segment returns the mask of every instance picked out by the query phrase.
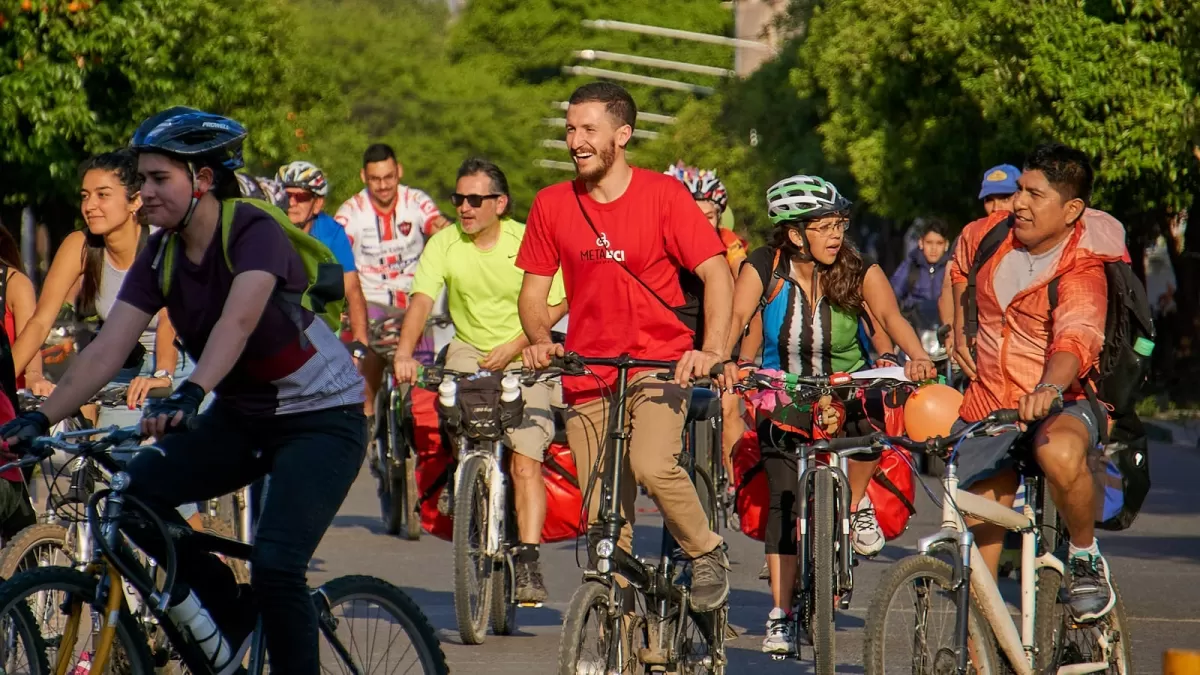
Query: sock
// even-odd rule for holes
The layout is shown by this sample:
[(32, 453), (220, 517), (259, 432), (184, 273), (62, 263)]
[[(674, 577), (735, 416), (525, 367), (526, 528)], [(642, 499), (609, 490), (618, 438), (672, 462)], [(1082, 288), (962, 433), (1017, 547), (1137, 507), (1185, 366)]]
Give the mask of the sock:
[(1069, 546), (1069, 553), (1071, 557), (1083, 556), (1084, 554), (1094, 557), (1098, 557), (1100, 553), (1096, 539), (1094, 537), (1089, 547), (1080, 548), (1072, 543)]
[(768, 616), (769, 620), (779, 620), (787, 618), (788, 614), (786, 610), (776, 607), (770, 611)]
[(516, 558), (517, 562), (526, 563), (531, 563), (538, 562), (540, 555), (539, 545), (535, 544), (519, 544), (516, 548)]

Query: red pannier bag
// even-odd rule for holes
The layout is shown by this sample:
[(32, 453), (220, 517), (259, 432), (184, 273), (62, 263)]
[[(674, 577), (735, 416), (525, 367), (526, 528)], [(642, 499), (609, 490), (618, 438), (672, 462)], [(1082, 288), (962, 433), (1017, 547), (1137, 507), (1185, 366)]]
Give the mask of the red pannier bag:
[[(454, 479), (457, 459), (452, 449), (447, 449), (443, 444), (439, 424), (436, 393), (415, 387), (412, 392), (412, 415), (414, 423), (417, 453), (416, 478), (421, 501), (420, 507), (422, 528), (430, 534), (448, 541), (452, 540), (453, 519), (438, 512), (437, 506), (440, 495)], [(553, 443), (547, 450), (543, 468), (547, 497), (547, 512), (542, 535), (544, 544), (576, 538), (583, 532), (581, 513), (582, 495), (579, 488), (575, 463), (572, 453), (565, 444)]]
[(741, 531), (746, 535), (758, 541), (764, 541), (769, 499), (769, 487), (761, 458), (761, 452), (756, 431), (751, 427), (743, 435), (735, 445), (732, 457), (734, 486), (736, 486), (735, 507), (739, 518)]
[[(910, 452), (902, 448), (886, 448), (883, 452), (879, 464), (867, 489), (867, 494), (874, 506), (877, 520), (885, 539), (891, 540), (901, 535), (906, 529), (911, 516), (915, 514), (915, 480)], [(885, 433), (892, 436), (899, 436), (905, 434), (904, 417), (904, 404), (910, 391), (898, 388), (888, 392), (883, 398)]]

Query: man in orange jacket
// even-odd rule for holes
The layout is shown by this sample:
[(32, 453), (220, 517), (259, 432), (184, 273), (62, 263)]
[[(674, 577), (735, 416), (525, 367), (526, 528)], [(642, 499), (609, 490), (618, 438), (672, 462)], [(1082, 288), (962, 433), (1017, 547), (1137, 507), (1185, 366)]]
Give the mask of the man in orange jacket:
[[(1080, 384), (1098, 360), (1103, 345), (1108, 291), (1103, 263), (1125, 257), (1124, 230), (1112, 216), (1088, 208), (1094, 172), (1085, 153), (1055, 143), (1036, 148), (1026, 162), (1014, 200), (1013, 213), (998, 212), (968, 225), (962, 233), (951, 268), (955, 301), (955, 359), (971, 381), (959, 413), (964, 422), (977, 421), (997, 409), (1017, 408), (1023, 421), (1037, 424), (1034, 442), (1035, 458), (1045, 475), (1051, 495), (1070, 531), (1070, 580), (1068, 605), (1077, 621), (1090, 621), (1105, 615), (1115, 603), (1107, 565), (1094, 539), (1094, 488), (1086, 460), (1088, 449), (1096, 445), (1103, 424), (1087, 401)], [(1011, 506), (1018, 484), (1008, 452), (1017, 434), (975, 439), (963, 444), (959, 466), (962, 487)], [(978, 332), (972, 350), (965, 337), (962, 299), (975, 255), (987, 233), (996, 227), (1009, 228), (1002, 242), (977, 271)], [(1004, 529), (987, 523), (974, 526), (979, 551), (995, 576), (1002, 545)], [(1058, 278), (1058, 303), (1052, 308), (1048, 284)]]

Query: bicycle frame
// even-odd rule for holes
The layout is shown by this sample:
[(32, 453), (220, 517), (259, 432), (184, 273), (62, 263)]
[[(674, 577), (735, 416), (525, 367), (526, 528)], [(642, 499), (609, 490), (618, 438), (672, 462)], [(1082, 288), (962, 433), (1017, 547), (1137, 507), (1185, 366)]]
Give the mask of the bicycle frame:
[[(1017, 675), (1032, 675), (1035, 649), (1036, 589), (1037, 570), (1050, 567), (1061, 575), (1065, 572), (1063, 563), (1050, 552), (1036, 555), (1040, 534), (1037, 529), (1038, 514), (1033, 505), (1041, 503), (1042, 479), (1026, 480), (1026, 501), (1021, 513), (986, 498), (959, 489), (955, 462), (949, 462), (943, 480), (944, 496), (941, 530), (918, 540), (918, 552), (923, 556), (948, 546), (954, 553), (954, 582), (959, 594), (956, 623), (956, 645), (959, 673), (965, 673), (967, 665), (969, 594), (973, 593), (980, 601), (980, 608), (985, 620), (991, 627), (1003, 652)], [(1009, 613), (996, 582), (986, 569), (977, 575), (972, 568), (980, 553), (959, 512), (1022, 534), (1021, 560), (1023, 572), (1021, 576), (1021, 627), (1019, 632)]]

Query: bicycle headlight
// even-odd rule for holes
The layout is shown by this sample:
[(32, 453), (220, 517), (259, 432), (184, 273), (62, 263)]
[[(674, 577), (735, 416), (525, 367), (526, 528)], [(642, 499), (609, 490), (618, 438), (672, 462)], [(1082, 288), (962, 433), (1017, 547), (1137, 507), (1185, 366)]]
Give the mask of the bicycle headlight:
[(596, 548), (597, 555), (602, 558), (607, 558), (611, 557), (614, 551), (614, 545), (612, 540), (606, 538), (599, 541)]

